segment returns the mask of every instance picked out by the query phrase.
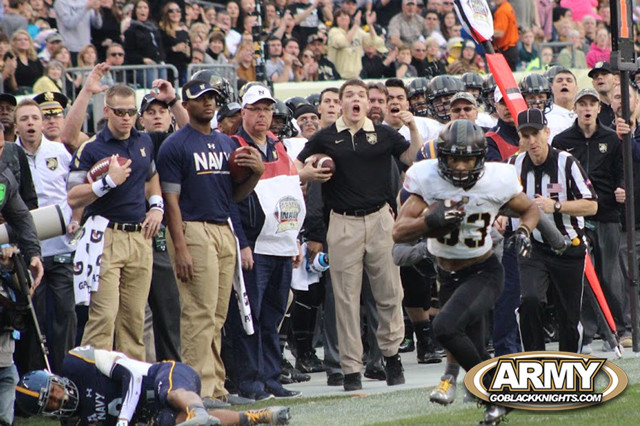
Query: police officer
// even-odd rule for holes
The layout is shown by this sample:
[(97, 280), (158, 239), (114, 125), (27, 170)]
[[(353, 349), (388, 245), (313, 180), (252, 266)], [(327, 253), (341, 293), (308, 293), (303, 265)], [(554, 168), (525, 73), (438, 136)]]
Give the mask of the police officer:
[(535, 229), (532, 234), (533, 250), (531, 258), (519, 258), (521, 291), (520, 318), (520, 327), (524, 349), (528, 351), (545, 351), (545, 337), (543, 315), (547, 289), (551, 283), (555, 298), (555, 307), (560, 328), (559, 351), (578, 352), (581, 335), (579, 329), (586, 248), (583, 240), (584, 232), (584, 216), (592, 216), (597, 210), (596, 194), (579, 162), (569, 153), (548, 146), (549, 131), (543, 111), (539, 109), (529, 109), (518, 114), (518, 129), (521, 147), (526, 151), (508, 161), (515, 166), (525, 192), (546, 215), (551, 218), (561, 233), (573, 243), (560, 255), (554, 252), (545, 244), (539, 231)]

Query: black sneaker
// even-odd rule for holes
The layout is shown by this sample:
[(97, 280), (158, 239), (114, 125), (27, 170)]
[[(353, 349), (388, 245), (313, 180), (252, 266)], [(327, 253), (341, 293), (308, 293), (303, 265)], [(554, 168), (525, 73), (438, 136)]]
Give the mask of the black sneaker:
[(344, 375), (344, 382), (343, 386), (345, 391), (353, 391), (362, 389), (361, 377), (361, 373), (353, 373)]
[(266, 389), (269, 392), (277, 399), (288, 398), (295, 398), (301, 396), (301, 392), (299, 391), (290, 390), (283, 388), (285, 387), (274, 388), (270, 388), (270, 387)]
[(324, 364), (317, 356), (314, 352), (308, 352), (298, 357), (294, 366), (303, 373), (311, 373), (322, 372), (326, 370)]
[(343, 374), (341, 373), (333, 373), (327, 376), (327, 385), (330, 386), (343, 386), (344, 384), (345, 379)]
[(399, 352), (402, 353), (406, 353), (411, 352), (415, 350), (415, 343), (413, 339), (411, 339), (405, 338), (401, 344), (400, 343)]
[(382, 369), (373, 368), (369, 369), (365, 369), (364, 376), (366, 378), (381, 381), (386, 380), (386, 372)]
[(395, 355), (390, 357), (384, 357), (384, 361), (386, 372), (386, 380), (388, 386), (392, 386), (406, 383), (404, 378), (402, 362), (399, 354)]
[(312, 378), (310, 375), (302, 373), (291, 364), (287, 359), (283, 358), (282, 361), (282, 368), (281, 373), (279, 377), (279, 382), (282, 384), (288, 384), (304, 382), (308, 381)]

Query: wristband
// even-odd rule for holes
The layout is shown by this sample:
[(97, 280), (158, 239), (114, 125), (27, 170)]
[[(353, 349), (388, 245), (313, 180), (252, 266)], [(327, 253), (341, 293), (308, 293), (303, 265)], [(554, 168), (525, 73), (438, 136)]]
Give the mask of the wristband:
[(101, 197), (105, 195), (112, 189), (113, 189), (109, 183), (110, 178), (106, 177), (102, 179), (95, 182), (91, 183), (93, 193), (97, 195), (99, 197)]
[(164, 204), (162, 196), (158, 195), (151, 195), (149, 199), (150, 210), (159, 210), (164, 213)]
[(107, 173), (102, 179), (103, 184), (107, 185), (112, 189), (116, 188), (118, 186)]
[(167, 106), (170, 108), (172, 107), (180, 100), (178, 95), (176, 93), (176, 95), (171, 101), (167, 102)]

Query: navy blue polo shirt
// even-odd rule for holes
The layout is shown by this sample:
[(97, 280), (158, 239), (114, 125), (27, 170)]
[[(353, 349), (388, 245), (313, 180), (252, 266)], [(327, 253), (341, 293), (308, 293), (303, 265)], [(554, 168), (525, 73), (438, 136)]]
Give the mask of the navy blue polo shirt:
[(94, 164), (105, 158), (117, 154), (122, 157), (131, 159), (131, 174), (122, 184), (115, 188), (86, 207), (85, 212), (87, 216), (100, 215), (114, 222), (125, 223), (139, 223), (143, 221), (147, 212), (145, 192), (145, 182), (151, 178), (154, 168), (154, 148), (151, 138), (146, 134), (133, 129), (129, 138), (123, 140), (115, 139), (106, 125), (103, 130), (92, 140), (85, 142), (75, 153), (71, 165), (70, 172), (83, 171), (88, 172)]
[(167, 186), (178, 185), (180, 191), (179, 204), (182, 215), (183, 221), (199, 221), (224, 222), (229, 218), (232, 199), (232, 182), (229, 171), (228, 158), (235, 148), (235, 143), (227, 136), (216, 131), (205, 135), (188, 125), (168, 137), (160, 148), (157, 160), (157, 167), (164, 190)]

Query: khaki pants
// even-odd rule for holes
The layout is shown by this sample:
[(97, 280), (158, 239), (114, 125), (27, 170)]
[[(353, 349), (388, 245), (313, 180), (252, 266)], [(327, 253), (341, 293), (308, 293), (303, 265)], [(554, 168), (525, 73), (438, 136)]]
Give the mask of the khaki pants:
[(363, 351), (360, 328), (360, 303), (363, 269), (367, 272), (379, 315), (379, 324), (376, 335), (379, 346), (384, 357), (395, 355), (404, 336), (404, 325), (402, 313), (403, 292), (400, 280), (399, 268), (393, 263), (392, 256), (393, 243), (391, 234), (394, 221), (387, 204), (381, 210), (363, 217), (346, 216), (331, 212), (327, 238), (331, 278), (333, 286), (340, 357), (340, 363), (344, 374), (360, 372), (362, 367), (362, 355)]
[[(194, 280), (186, 283), (176, 277), (181, 299), (181, 335), (182, 361), (192, 367), (199, 373), (202, 383), (201, 395), (218, 397), (229, 393), (224, 389), (225, 369), (220, 356), (221, 344), (221, 330), (225, 322), (231, 295), (232, 283), (236, 262), (236, 245), (233, 233), (227, 224), (214, 224), (202, 222), (184, 222), (183, 227), (188, 248), (193, 260)], [(167, 236), (168, 249), (175, 271), (175, 248), (169, 232)]]
[(84, 331), (82, 345), (91, 345), (98, 349), (113, 350), (115, 334), (115, 349), (135, 359), (145, 360), (145, 349), (143, 341), (144, 315), (152, 276), (152, 252), (151, 241), (144, 238), (142, 232), (126, 232), (107, 228), (105, 231), (104, 250), (101, 260), (99, 289), (92, 293), (89, 311), (89, 318)]

